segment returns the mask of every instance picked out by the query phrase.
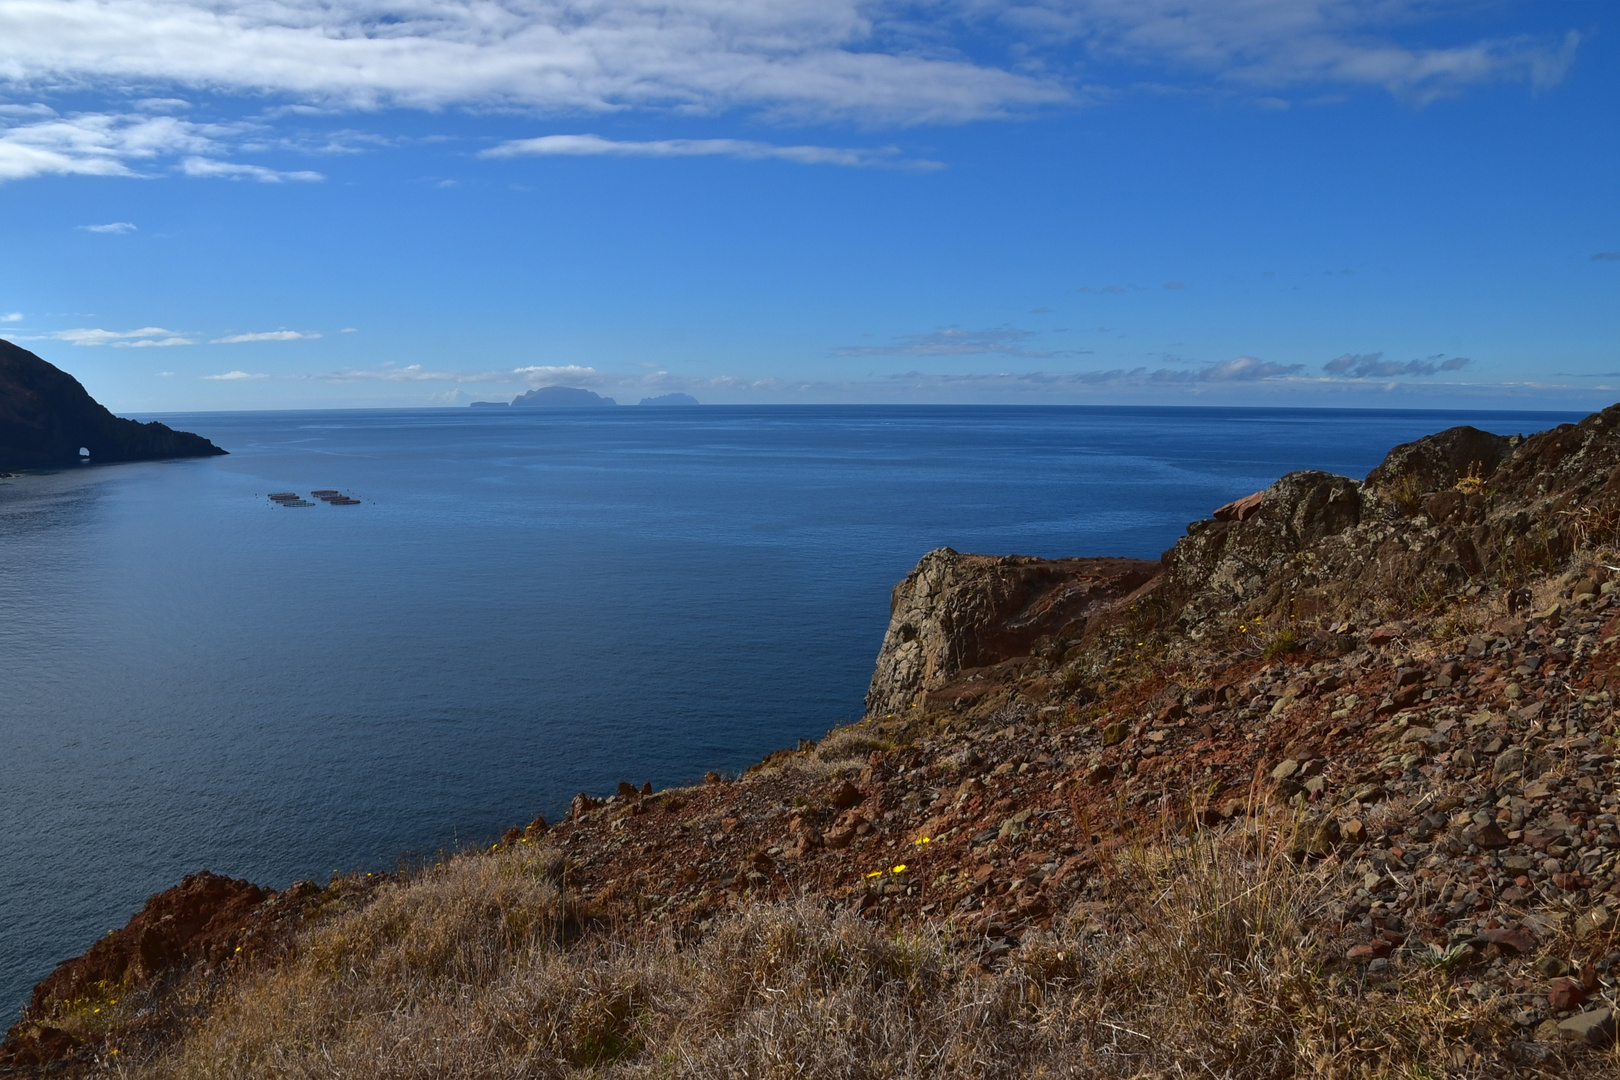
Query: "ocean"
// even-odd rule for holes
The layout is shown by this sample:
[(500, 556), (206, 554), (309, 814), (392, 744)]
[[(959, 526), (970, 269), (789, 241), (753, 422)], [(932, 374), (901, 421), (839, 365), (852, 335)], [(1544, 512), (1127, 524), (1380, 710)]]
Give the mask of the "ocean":
[[(695, 781), (708, 769), (740, 770), (771, 751), (856, 718), (887, 622), (889, 591), (926, 551), (1157, 557), (1192, 520), (1297, 468), (1364, 475), (1392, 445), (1459, 423), (1525, 434), (1579, 417), (1571, 414), (1116, 408), (880, 407), (637, 408), (214, 413), (154, 417), (227, 447), (230, 457), (33, 473), (0, 483), (0, 1004), (20, 1005), (33, 982), (137, 911), (147, 896), (202, 868), (278, 887), (492, 840), (504, 827), (558, 814), (576, 792), (609, 793), (620, 779), (662, 787)], [(308, 498), (313, 489), (338, 489), (360, 501), (339, 507)], [(281, 507), (266, 496), (295, 491), (314, 505)]]

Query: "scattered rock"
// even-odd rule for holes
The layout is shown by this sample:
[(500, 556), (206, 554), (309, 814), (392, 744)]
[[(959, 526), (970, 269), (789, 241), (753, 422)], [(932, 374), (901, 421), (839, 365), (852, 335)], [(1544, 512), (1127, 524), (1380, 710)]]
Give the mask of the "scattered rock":
[(846, 810), (860, 803), (863, 797), (860, 792), (849, 780), (845, 779), (838, 784), (828, 797), (828, 804), (838, 811)]
[(1566, 1011), (1576, 1008), (1586, 1000), (1586, 989), (1580, 983), (1568, 978), (1559, 978), (1551, 984), (1547, 996), (1550, 1007), (1557, 1011)]
[(1576, 1015), (1557, 1024), (1556, 1032), (1566, 1039), (1601, 1049), (1607, 1048), (1614, 1041), (1615, 1033), (1614, 1014), (1607, 1008), (1600, 1008)]

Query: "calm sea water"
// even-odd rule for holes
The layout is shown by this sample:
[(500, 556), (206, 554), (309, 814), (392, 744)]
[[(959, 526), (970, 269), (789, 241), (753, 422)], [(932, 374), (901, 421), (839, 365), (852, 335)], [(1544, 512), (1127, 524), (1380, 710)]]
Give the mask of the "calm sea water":
[[(1061, 408), (777, 408), (550, 412), (466, 410), (211, 414), (160, 417), (229, 448), (231, 457), (38, 473), (0, 483), (0, 999), (7, 1012), (52, 965), (124, 921), (150, 894), (203, 867), (277, 886), (477, 841), (623, 779), (667, 786), (733, 768), (858, 716), (894, 585), (929, 548), (1055, 556), (1103, 554), (1155, 557), (1195, 518), (1298, 467), (1364, 475), (1392, 444), (1458, 423), (1527, 433), (1573, 417), (1564, 415)], [(330, 487), (355, 494), (361, 506), (280, 509), (265, 495)]]

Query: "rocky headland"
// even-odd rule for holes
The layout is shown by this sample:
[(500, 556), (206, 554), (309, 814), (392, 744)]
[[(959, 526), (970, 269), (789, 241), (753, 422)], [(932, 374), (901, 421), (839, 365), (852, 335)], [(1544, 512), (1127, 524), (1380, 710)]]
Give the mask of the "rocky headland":
[(576, 796), (565, 820), (513, 828), (488, 850), (456, 853), (415, 871), (301, 883), (280, 894), (202, 874), (155, 898), (132, 922), (44, 980), (0, 1051), (0, 1069), (157, 1075), (622, 1076), (1620, 1076), (1615, 1038), (1620, 972), (1620, 405), (1522, 440), (1459, 427), (1397, 448), (1363, 480), (1299, 471), (1194, 523), (1158, 562), (929, 553), (897, 588), (862, 721), (770, 756), (746, 773), (655, 793), (648, 785)]
[(156, 422), (144, 423), (117, 417), (94, 400), (77, 380), (31, 352), (0, 339), (0, 469), (52, 468), (77, 464), (84, 449), (93, 464), (221, 455), (227, 452), (206, 439)]

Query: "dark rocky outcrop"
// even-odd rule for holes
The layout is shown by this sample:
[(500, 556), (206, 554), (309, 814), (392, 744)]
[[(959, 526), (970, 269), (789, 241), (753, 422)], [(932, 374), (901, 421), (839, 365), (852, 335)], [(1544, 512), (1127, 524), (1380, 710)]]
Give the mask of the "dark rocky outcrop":
[(203, 871), (186, 877), (180, 885), (153, 896), (125, 927), (96, 942), (84, 955), (62, 963), (33, 989), (30, 1008), (39, 1011), (53, 1002), (78, 999), (98, 985), (120, 986), (144, 984), (172, 969), (197, 960), (223, 960), (232, 955), (248, 915), (272, 894), (249, 882)]
[(1368, 491), (1385, 497), (1398, 496), (1397, 486), (1405, 484), (1408, 491), (1429, 492), (1451, 487), (1464, 476), (1488, 477), (1521, 440), (1518, 436), (1500, 436), (1468, 426), (1459, 426), (1393, 448), (1381, 464), (1369, 473), (1364, 482)]
[(91, 463), (107, 463), (221, 455), (227, 452), (199, 435), (176, 431), (158, 422), (144, 423), (117, 417), (95, 401), (76, 379), (32, 353), (0, 339), (0, 469), (64, 467), (81, 461), (80, 448), (88, 450)]
[(612, 406), (616, 405), (615, 400), (584, 389), (559, 386), (548, 386), (529, 391), (514, 398), (511, 404), (517, 407), (568, 408)]
[(928, 553), (892, 593), (890, 626), (882, 646), (866, 700), (866, 715), (882, 715), (910, 707), (923, 693), (944, 687), (962, 672), (1028, 654), (1043, 638), (1059, 648), (1084, 636), (1088, 615), (1112, 606), (1155, 577), (1159, 567), (1153, 562), (1114, 558), (1049, 560), (1017, 556), (991, 557), (959, 554), (948, 547)]
[(1121, 560), (1047, 560), (961, 555), (948, 549), (929, 553), (895, 590), (891, 620), (866, 704), (868, 717), (919, 705), (955, 709), (1000, 699), (986, 688), (1022, 682), (1028, 700), (1058, 700), (1107, 679), (1108, 649), (1089, 649), (1102, 634), (1132, 648), (1155, 634), (1197, 640), (1251, 626), (1269, 639), (1284, 630), (1331, 652), (1337, 625), (1437, 604), (1471, 586), (1512, 586), (1560, 564), (1578, 547), (1620, 539), (1620, 405), (1581, 421), (1522, 439), (1459, 426), (1394, 448), (1363, 482), (1314, 470), (1287, 474), (1267, 489), (1217, 509), (1212, 519), (1193, 522), (1157, 566)]

